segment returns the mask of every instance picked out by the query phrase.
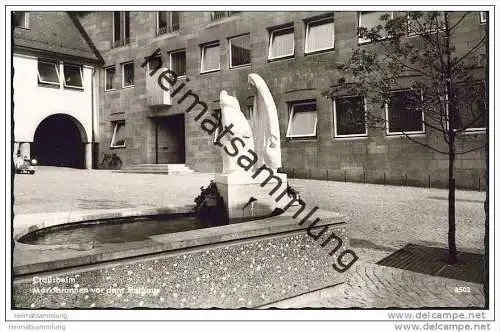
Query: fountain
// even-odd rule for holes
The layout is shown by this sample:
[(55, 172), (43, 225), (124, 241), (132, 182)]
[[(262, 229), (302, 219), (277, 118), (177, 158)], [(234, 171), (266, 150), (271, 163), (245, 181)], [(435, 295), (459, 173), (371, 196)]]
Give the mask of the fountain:
[[(35, 273), (48, 272), (57, 275), (67, 275), (70, 267), (85, 266), (92, 271), (94, 264), (135, 257), (142, 264), (141, 271), (147, 265), (162, 280), (169, 279), (169, 283), (178, 285), (177, 291), (195, 295), (191, 307), (218, 307), (222, 308), (257, 307), (319, 289), (340, 284), (345, 281), (345, 271), (359, 258), (348, 247), (346, 224), (340, 214), (315, 207), (307, 211), (305, 204), (289, 186), (286, 175), (277, 171), (281, 166), (280, 136), (277, 110), (268, 87), (258, 74), (249, 74), (249, 86), (254, 95), (253, 113), (250, 122), (243, 116), (237, 99), (224, 91), (220, 92), (221, 120), (213, 142), (220, 148), (223, 164), (222, 171), (196, 199), (196, 213), (191, 205), (147, 209), (139, 212), (131, 210), (107, 211), (98, 215), (74, 213), (67, 217), (35, 215), (31, 218), (17, 219), (14, 223), (13, 237), (15, 242), (13, 272), (17, 278), (27, 278)], [(18, 282), (14, 290), (15, 307), (26, 307), (27, 299), (38, 307), (58, 307), (52, 295), (31, 295), (30, 280)], [(159, 304), (154, 297), (149, 305), (173, 308), (185, 306), (174, 298), (166, 297), (164, 302)], [(112, 295), (106, 296), (96, 295), (95, 299), (105, 306), (118, 299)], [(82, 276), (81, 283), (93, 288), (96, 278)], [(117, 280), (126, 271), (117, 267)], [(169, 295), (172, 290), (167, 287), (161, 291)], [(134, 303), (119, 303), (122, 308)], [(126, 281), (119, 281), (126, 287)]]
[[(230, 132), (220, 138), (220, 130), (216, 131), (215, 143), (219, 145), (223, 162), (222, 174), (215, 174), (215, 182), (225, 204), (229, 221), (247, 217), (262, 217), (270, 215), (277, 209), (283, 209), (283, 203), (278, 203), (272, 194), (277, 193), (283, 193), (287, 187), (287, 174), (277, 172), (281, 166), (280, 134), (277, 109), (268, 87), (262, 78), (256, 74), (250, 74), (248, 78), (249, 88), (254, 95), (253, 110), (249, 124), (240, 109), (238, 101), (235, 97), (231, 96), (224, 90), (220, 93), (221, 119), (221, 127), (223, 131), (230, 127)], [(227, 148), (230, 144), (233, 148), (231, 152)]]

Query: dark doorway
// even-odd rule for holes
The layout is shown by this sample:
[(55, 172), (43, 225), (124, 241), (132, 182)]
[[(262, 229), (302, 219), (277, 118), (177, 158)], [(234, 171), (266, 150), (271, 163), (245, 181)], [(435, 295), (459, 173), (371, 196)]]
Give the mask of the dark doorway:
[(80, 131), (72, 117), (61, 114), (56, 114), (48, 117), (42, 121), (35, 132), (33, 145), (31, 153), (32, 157), (36, 158), (39, 165), (84, 168), (85, 156), (85, 150)]
[(155, 119), (156, 153), (156, 163), (160, 164), (177, 163), (181, 164), (185, 163), (185, 137), (184, 118), (184, 114), (175, 115), (157, 118)]

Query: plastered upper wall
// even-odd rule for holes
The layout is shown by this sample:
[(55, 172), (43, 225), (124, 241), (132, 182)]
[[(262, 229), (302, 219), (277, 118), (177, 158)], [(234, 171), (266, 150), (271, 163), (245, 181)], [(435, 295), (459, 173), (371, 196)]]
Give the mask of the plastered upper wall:
[(39, 86), (37, 75), (38, 61), (36, 57), (14, 54), (13, 60), (14, 72), (13, 82), (14, 94), (14, 134), (16, 142), (32, 142), (38, 125), (46, 118), (51, 115), (58, 114), (63, 114), (70, 115), (80, 123), (79, 127), (84, 130), (84, 134), (82, 138), (83, 142), (90, 142), (92, 135), (92, 73), (94, 68), (87, 66), (83, 66), (83, 90), (69, 89), (63, 87), (57, 88)]

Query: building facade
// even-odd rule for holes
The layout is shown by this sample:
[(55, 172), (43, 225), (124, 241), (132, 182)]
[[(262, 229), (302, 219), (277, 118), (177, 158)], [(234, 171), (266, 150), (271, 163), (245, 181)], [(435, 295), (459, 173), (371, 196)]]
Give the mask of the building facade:
[[(196, 97), (206, 104), (208, 113), (218, 114), (220, 93), (223, 89), (238, 98), (243, 111), (251, 118), (253, 99), (247, 85), (248, 74), (256, 73), (263, 77), (273, 95), (279, 114), (283, 168), (290, 176), (333, 180), (428, 186), (447, 186), (447, 157), (403, 138), (398, 129), (353, 128), (343, 123), (342, 105), (353, 96), (324, 96), (326, 92), (344, 75), (338, 67), (346, 61), (356, 47), (372, 47), (357, 37), (358, 26), (376, 25), (381, 13), (362, 12), (149, 12), (87, 12), (78, 14), (78, 20), (103, 58), (104, 64), (99, 75), (99, 159), (106, 153), (116, 153), (126, 165), (180, 163), (202, 172), (216, 172), (221, 170), (222, 159), (219, 148), (213, 144), (214, 137), (201, 129), (196, 117), (200, 113), (190, 108)], [(479, 150), (458, 156), (456, 163), (457, 187), (478, 189), (484, 187), (485, 153)], [(478, 12), (466, 16), (453, 38), (458, 52), (485, 36), (486, 16)], [(156, 67), (172, 69), (179, 77), (168, 94), (163, 94), (151, 73)], [(484, 118), (475, 128), (465, 134), (461, 144), (483, 144), (487, 141)], [(412, 132), (427, 141), (437, 140), (421, 125)], [(388, 106), (379, 116), (386, 117), (399, 110)], [(475, 69), (479, 80), (484, 79), (484, 67)], [(456, 20), (462, 13), (452, 12), (451, 18)]]
[(14, 12), (12, 17), (13, 37), (14, 42), (13, 53), (13, 81), (14, 157), (18, 155), (37, 159), (40, 165), (51, 165), (84, 168), (91, 168), (93, 163), (93, 144), (95, 136), (98, 94), (97, 78), (99, 63), (99, 58), (87, 42), (78, 27), (78, 20), (73, 20), (67, 12)]

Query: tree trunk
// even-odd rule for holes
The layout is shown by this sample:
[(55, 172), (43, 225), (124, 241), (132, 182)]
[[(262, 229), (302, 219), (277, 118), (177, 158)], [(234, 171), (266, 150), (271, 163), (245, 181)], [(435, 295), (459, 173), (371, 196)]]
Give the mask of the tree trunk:
[(450, 133), (449, 152), (449, 166), (448, 203), (448, 219), (449, 223), (448, 240), (448, 247), (449, 251), (448, 256), (448, 260), (449, 264), (454, 264), (458, 262), (457, 255), (456, 243), (455, 238), (456, 233), (455, 212), (455, 188), (454, 167), (455, 155), (454, 142), (455, 138), (454, 137), (455, 134), (452, 129)]
[[(483, 258), (483, 289), (485, 296), (485, 308), (489, 310), (489, 205), (488, 194), (486, 194), (486, 198), (484, 203), (485, 219), (485, 229), (484, 244), (485, 252)], [(489, 112), (489, 62), (489, 29), (487, 26), (485, 30), (486, 37), (484, 42), (485, 46), (486, 63), (484, 67), (485, 80), (486, 84), (485, 92), (485, 109)], [(488, 173), (489, 169), (489, 139), (487, 139), (485, 146), (485, 170), (484, 174), (485, 182), (485, 191), (488, 192), (489, 186), (489, 177)], [(486, 130), (487, 134), (486, 137), (489, 138), (489, 116), (486, 116)], [(489, 22), (489, 12), (486, 12), (487, 18), (487, 22)]]
[(454, 128), (456, 123), (457, 115), (455, 87), (452, 77), (452, 61), (450, 43), (450, 31), (448, 13), (444, 13), (446, 41), (445, 51), (446, 55), (446, 67), (445, 67), (447, 87), (447, 96), (448, 128), (449, 165), (448, 188), (449, 192), (448, 199), (448, 220), (449, 224), (448, 239), (448, 250), (449, 248), (448, 261), (449, 265), (458, 263), (455, 237), (456, 233), (455, 212), (455, 183), (454, 172), (455, 150), (455, 133)]

